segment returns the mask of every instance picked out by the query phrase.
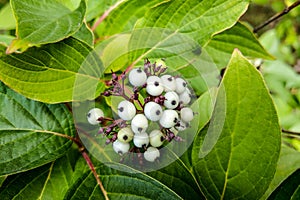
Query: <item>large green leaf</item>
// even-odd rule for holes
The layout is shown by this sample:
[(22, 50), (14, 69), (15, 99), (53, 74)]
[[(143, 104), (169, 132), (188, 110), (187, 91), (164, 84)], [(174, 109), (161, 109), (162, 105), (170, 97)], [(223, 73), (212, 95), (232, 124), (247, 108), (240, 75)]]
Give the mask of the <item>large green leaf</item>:
[(9, 52), (13, 52), (20, 48), (25, 49), (31, 46), (55, 42), (59, 41), (75, 33), (80, 28), (84, 18), (86, 7), (85, 2), (86, 1), (82, 0), (78, 8), (74, 10), (70, 10), (69, 8), (57, 1), (49, 0), (12, 0), (11, 3), (17, 22), (17, 33), (18, 39), (14, 41), (10, 47)]
[(276, 189), (268, 199), (269, 200), (295, 200), (300, 199), (300, 169), (291, 174), (277, 189)]
[(194, 143), (192, 154), (192, 159), (195, 175), (199, 181), (202, 189), (208, 199), (257, 199), (263, 195), (271, 181), (275, 172), (280, 149), (280, 130), (276, 113), (272, 100), (260, 74), (238, 51), (235, 51), (232, 57), (219, 90), (214, 111), (209, 126), (201, 132)]
[(277, 188), (282, 184), (285, 179), (286, 179), (298, 169), (300, 169), (300, 153), (297, 151), (291, 148), (284, 145), (283, 145), (281, 149), (280, 156), (274, 178), (270, 184), (268, 189), (264, 195), (261, 199), (265, 199)]
[(9, 89), (0, 82), (0, 150), (0, 176), (14, 173), (31, 169), (52, 161), (62, 156), (73, 142), (68, 137), (76, 135), (75, 134), (73, 121), (70, 113), (64, 105), (49, 105), (27, 99), (20, 95)]
[[(112, 163), (108, 166), (102, 165), (104, 164), (94, 162), (98, 174), (103, 183), (104, 186), (110, 199), (171, 199), (183, 199), (174, 192), (175, 191), (170, 190), (167, 186), (145, 174), (128, 167), (116, 163)], [(69, 190), (64, 199), (105, 199), (91, 171), (86, 172), (81, 174)], [(117, 168), (121, 170), (121, 171), (116, 170), (109, 167)]]
[(1, 7), (0, 14), (0, 31), (1, 29), (8, 30), (15, 29), (16, 27), (16, 22), (14, 17), (13, 14), (11, 7), (9, 3), (7, 3), (2, 9)]
[(205, 47), (205, 49), (208, 53), (213, 59), (218, 68), (225, 68), (231, 56), (232, 51), (237, 48), (246, 56), (251, 58), (255, 58), (272, 59), (273, 57), (268, 53), (266, 51), (259, 42), (253, 33), (243, 24), (238, 22), (231, 28), (214, 36)]
[[(91, 48), (87, 45), (73, 38), (69, 38), (58, 43), (50, 44), (39, 47), (30, 48), (29, 50), (21, 54), (16, 54), (2, 55), (0, 61), (0, 80), (18, 92), (27, 97), (44, 102), (51, 103), (65, 102), (84, 98), (86, 99), (95, 97), (98, 92), (96, 92), (97, 87), (104, 86), (99, 82), (101, 75), (101, 63), (97, 55), (93, 53)], [(76, 97), (72, 94), (77, 90)], [(80, 97), (79, 98), (79, 94), (84, 96)]]
[(138, 25), (139, 28), (152, 27), (159, 27), (174, 30), (179, 33), (184, 33), (197, 41), (200, 45), (204, 45), (209, 40), (211, 36), (224, 30), (234, 25), (241, 15), (246, 11), (249, 1), (241, 0), (219, 0), (215, 1), (207, 0), (200, 1), (196, 0), (175, 0), (166, 2), (154, 7), (148, 11)]
[(74, 159), (73, 153), (79, 154), (77, 149), (70, 149), (67, 155), (53, 162), (32, 170), (14, 175), (9, 176), (5, 181), (0, 189), (0, 199), (4, 200), (13, 199), (24, 199), (28, 200), (43, 199), (53, 199), (57, 200), (62, 199), (69, 188), (72, 185), (73, 181), (74, 165), (72, 165), (72, 162), (76, 162), (77, 158)]

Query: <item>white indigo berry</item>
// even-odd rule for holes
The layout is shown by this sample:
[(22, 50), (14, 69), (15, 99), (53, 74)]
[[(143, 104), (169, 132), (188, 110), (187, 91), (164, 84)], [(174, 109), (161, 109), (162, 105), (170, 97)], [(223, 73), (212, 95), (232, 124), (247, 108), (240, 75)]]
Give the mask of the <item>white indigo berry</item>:
[(153, 130), (149, 135), (150, 142), (151, 146), (156, 147), (160, 147), (163, 143), (165, 139), (163, 133), (159, 130)]
[(164, 106), (169, 109), (173, 109), (177, 107), (179, 103), (179, 97), (176, 92), (168, 92), (163, 96), (165, 97)]
[(173, 91), (177, 90), (176, 89), (176, 83), (175, 78), (170, 75), (163, 75), (161, 78), (164, 89), (166, 92)]
[(165, 110), (162, 115), (162, 116), (159, 121), (160, 125), (164, 127), (165, 128), (170, 128), (174, 126), (178, 121), (178, 113), (174, 110)]
[(160, 105), (154, 102), (149, 102), (145, 104), (144, 109), (144, 113), (147, 118), (152, 121), (157, 121), (161, 118), (162, 114), (162, 109)]
[(126, 100), (122, 101), (118, 104), (118, 114), (121, 119), (126, 120), (130, 120), (134, 117), (136, 113), (136, 109), (133, 103), (130, 102)]
[(130, 148), (130, 144), (129, 143), (125, 143), (118, 140), (114, 141), (112, 145), (113, 145), (113, 148), (115, 152), (121, 155), (122, 155), (128, 152)]
[(160, 157), (160, 153), (158, 149), (154, 147), (150, 147), (144, 152), (144, 156), (145, 160), (150, 161), (148, 162), (153, 162), (158, 158)]
[(129, 74), (129, 81), (131, 85), (138, 87), (144, 85), (146, 83), (147, 77), (146, 73), (140, 68), (135, 68), (137, 69), (132, 69)]
[(131, 123), (131, 127), (132, 131), (136, 134), (139, 134), (145, 132), (148, 127), (148, 121), (146, 117), (144, 117), (146, 116), (142, 114), (138, 114), (132, 119)]
[(99, 124), (98, 118), (99, 119), (100, 117), (104, 117), (104, 114), (102, 110), (98, 108), (94, 108), (90, 110), (87, 115), (87, 119), (90, 124), (95, 125)]
[(118, 140), (122, 142), (126, 143), (130, 142), (133, 138), (134, 134), (131, 129), (130, 127), (126, 127), (121, 129), (120, 129), (117, 135)]
[(162, 82), (160, 78), (156, 76), (149, 76), (147, 79), (147, 84), (146, 89), (147, 93), (153, 96), (160, 96), (158, 95), (162, 94), (163, 90), (164, 90)]
[(185, 105), (189, 104), (191, 100), (191, 94), (188, 88), (186, 88), (186, 90), (182, 93), (179, 95), (179, 101)]
[(180, 112), (180, 116), (183, 121), (188, 122), (192, 121), (194, 117), (194, 114), (191, 108), (185, 107), (186, 108), (182, 108)]
[(136, 147), (140, 148), (144, 148), (148, 146), (149, 142), (149, 138), (148, 134), (144, 132), (144, 133), (134, 135), (133, 142)]
[(187, 87), (187, 84), (185, 80), (181, 78), (176, 78), (175, 83), (176, 81), (176, 92), (179, 94), (183, 93)]

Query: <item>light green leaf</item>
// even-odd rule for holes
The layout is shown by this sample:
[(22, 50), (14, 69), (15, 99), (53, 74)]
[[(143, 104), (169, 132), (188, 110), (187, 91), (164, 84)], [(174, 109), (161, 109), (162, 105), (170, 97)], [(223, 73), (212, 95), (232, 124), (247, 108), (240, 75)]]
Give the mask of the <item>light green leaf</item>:
[[(138, 23), (137, 27), (141, 28), (150, 27), (158, 27), (170, 29), (180, 33), (186, 34), (195, 40), (201, 45), (205, 45), (211, 36), (224, 30), (234, 25), (239, 18), (247, 9), (249, 1), (239, 0), (220, 0), (216, 1), (206, 0), (201, 1), (195, 0), (175, 0), (173, 1), (165, 2), (151, 9), (145, 14), (143, 19)], [(223, 17), (216, 17), (221, 16)]]
[(94, 35), (93, 33), (85, 22), (84, 22), (80, 28), (73, 36), (75, 38), (81, 41), (86, 43), (87, 44), (92, 47), (94, 44)]
[(17, 22), (17, 40), (15, 40), (9, 48), (9, 52), (14, 52), (20, 48), (24, 50), (29, 47), (44, 44), (56, 42), (68, 37), (75, 33), (80, 28), (84, 18), (86, 7), (85, 1), (82, 0), (79, 6), (76, 10), (71, 10), (60, 3), (56, 1), (50, 0), (42, 0), (44, 1), (36, 0), (12, 0), (11, 3)]
[(0, 44), (4, 46), (8, 47), (10, 44), (15, 38), (15, 37), (8, 35), (0, 35)]
[[(74, 100), (92, 99), (98, 94), (104, 84), (99, 82), (103, 69), (100, 61), (97, 56), (88, 45), (73, 38), (70, 38), (57, 43), (45, 45), (39, 48), (35, 47), (21, 54), (2, 55), (0, 61), (0, 80), (16, 91), (27, 97), (44, 102), (51, 103), (66, 102)], [(77, 92), (75, 97), (74, 91), (78, 91)]]
[(299, 169), (288, 177), (272, 194), (268, 199), (269, 200), (295, 200), (300, 199), (300, 169)]
[[(133, 199), (131, 200), (140, 199), (183, 199), (173, 191), (163, 184), (156, 180), (145, 174), (120, 164), (115, 163), (111, 163), (108, 167), (102, 164), (94, 162), (95, 167), (96, 165), (96, 170), (105, 188), (110, 199)], [(83, 173), (72, 186), (65, 197), (65, 199), (105, 199), (91, 171), (86, 171), (88, 172)], [(116, 170), (109, 167), (119, 168), (121, 171)]]
[(75, 134), (73, 121), (70, 113), (64, 105), (49, 105), (27, 99), (20, 95), (9, 89), (0, 82), (0, 149), (1, 147), (0, 155), (1, 159), (0, 164), (0, 176), (28, 170), (50, 162), (64, 155), (67, 149), (69, 149), (72, 142), (68, 137), (76, 135)]
[(208, 199), (257, 199), (262, 196), (267, 189), (275, 173), (277, 162), (279, 156), (281, 135), (277, 117), (273, 102), (262, 78), (258, 71), (236, 50), (234, 52), (218, 92), (215, 108), (209, 125), (200, 134), (194, 142), (192, 153), (192, 161), (195, 175), (200, 183), (201, 188)]
[(69, 156), (70, 152), (76, 152), (78, 155), (78, 150), (77, 149), (69, 151), (67, 155), (53, 162), (35, 169), (25, 172), (14, 175), (9, 176), (4, 183), (0, 189), (0, 199), (6, 200), (7, 199), (24, 199), (28, 200), (45, 199), (53, 199), (58, 200), (62, 199), (69, 188), (72, 184), (73, 166), (71, 165), (72, 161), (71, 161)]
[(9, 3), (7, 3), (0, 11), (0, 29), (7, 30), (15, 29), (16, 27), (16, 21), (14, 17), (12, 9)]
[(255, 36), (246, 26), (239, 22), (231, 28), (225, 31), (214, 36), (205, 47), (205, 49), (208, 53), (214, 60), (218, 68), (224, 68), (227, 64), (231, 56), (232, 51), (237, 48), (246, 56), (252, 58), (274, 59), (265, 49), (264, 49)]
[(86, 19), (88, 22), (97, 17), (105, 12), (105, 11), (110, 9), (110, 7), (118, 7), (113, 5), (118, 5), (126, 0), (88, 0), (87, 2), (87, 6)]
[(293, 174), (297, 169), (300, 169), (300, 153), (297, 151), (291, 148), (284, 145), (283, 145), (281, 149), (280, 155), (276, 171), (274, 178), (270, 184), (269, 188), (261, 199), (267, 199), (268, 196), (277, 188), (283, 183), (283, 181)]

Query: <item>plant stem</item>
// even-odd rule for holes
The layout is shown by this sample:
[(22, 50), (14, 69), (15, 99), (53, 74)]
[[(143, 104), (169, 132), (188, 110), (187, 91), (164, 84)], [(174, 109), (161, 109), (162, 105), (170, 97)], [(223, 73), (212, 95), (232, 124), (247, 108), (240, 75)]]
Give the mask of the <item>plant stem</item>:
[(298, 132), (291, 131), (283, 129), (281, 131), (284, 133), (288, 133), (288, 134), (300, 136), (300, 133)]
[(300, 0), (297, 1), (288, 7), (287, 7), (281, 12), (276, 14), (267, 20), (265, 22), (254, 28), (253, 32), (256, 33), (263, 28), (272, 22), (285, 15), (291, 11), (293, 9), (299, 5), (300, 5)]

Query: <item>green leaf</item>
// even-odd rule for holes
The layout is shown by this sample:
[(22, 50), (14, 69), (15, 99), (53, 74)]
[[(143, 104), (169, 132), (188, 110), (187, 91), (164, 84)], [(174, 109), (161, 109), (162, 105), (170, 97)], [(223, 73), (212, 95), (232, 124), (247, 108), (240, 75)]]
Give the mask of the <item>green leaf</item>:
[(6, 46), (7, 48), (10, 44), (15, 38), (15, 37), (8, 35), (0, 35), (0, 44)]
[(300, 153), (297, 151), (291, 148), (284, 145), (283, 145), (281, 149), (280, 155), (276, 171), (274, 178), (270, 184), (269, 188), (261, 199), (267, 199), (268, 196), (277, 188), (283, 183), (283, 181), (293, 174), (297, 169), (300, 169)]
[(7, 30), (15, 29), (16, 27), (16, 21), (14, 17), (12, 9), (9, 3), (7, 3), (0, 11), (0, 29)]
[[(57, 1), (47, 0), (39, 1), (41, 0), (12, 0), (11, 3), (17, 22), (17, 40), (15, 40), (9, 48), (9, 52), (14, 52), (20, 48), (24, 50), (29, 47), (44, 44), (56, 42), (68, 37), (75, 33), (80, 28), (84, 18), (86, 7), (85, 1), (82, 0), (78, 8), (73, 11)], [(30, 8), (30, 12), (28, 11)]]
[(104, 84), (99, 82), (103, 69), (100, 61), (97, 56), (88, 45), (73, 38), (70, 38), (57, 43), (45, 45), (39, 48), (35, 47), (21, 54), (16, 54), (2, 55), (0, 62), (0, 80), (16, 91), (27, 97), (44, 102), (51, 103), (67, 102), (73, 100), (92, 99), (98, 94)]
[(151, 0), (153, 1), (145, 0), (131, 0), (129, 1), (119, 1), (114, 5), (111, 7), (116, 7), (108, 14), (108, 15), (100, 24), (97, 28), (96, 30), (97, 32), (101, 37), (110, 36), (118, 33), (132, 30), (135, 24), (138, 19), (143, 17), (149, 8), (155, 7), (156, 4), (160, 4), (164, 2), (171, 1), (169, 0), (164, 0), (163, 2), (160, 0)]
[(6, 180), (7, 176), (1, 176), (0, 179), (0, 189), (2, 185), (5, 180)]
[(296, 171), (287, 178), (272, 194), (268, 199), (269, 200), (295, 200), (300, 199), (300, 169), (299, 169)]
[[(141, 28), (150, 27), (159, 27), (174, 30), (179, 33), (187, 34), (201, 45), (203, 45), (209, 40), (211, 36), (224, 30), (234, 25), (239, 18), (247, 9), (249, 1), (239, 0), (220, 0), (216, 1), (206, 0), (201, 1), (195, 0), (173, 0), (175, 1), (164, 2), (148, 10), (143, 19), (139, 22), (137, 27)], [(221, 17), (215, 17), (217, 16), (223, 16)]]
[(217, 98), (215, 107), (210, 124), (200, 134), (194, 142), (192, 153), (192, 160), (194, 171), (204, 193), (208, 199), (257, 199), (263, 195), (271, 181), (274, 175), (279, 155), (281, 138), (277, 115), (270, 95), (261, 76), (257, 70), (236, 50), (234, 52), (220, 87)]
[(96, 17), (104, 13), (105, 11), (110, 9), (110, 7), (117, 7), (113, 5), (118, 5), (126, 0), (88, 0), (87, 2), (87, 6), (86, 19), (88, 22), (95, 18)]
[(239, 22), (231, 28), (225, 31), (214, 36), (205, 47), (205, 49), (208, 53), (214, 60), (218, 68), (224, 68), (227, 64), (231, 56), (232, 51), (237, 48), (246, 56), (252, 58), (274, 59), (265, 49), (264, 49), (255, 36), (246, 26)]
[(25, 172), (14, 175), (9, 176), (4, 183), (0, 189), (0, 199), (6, 200), (7, 199), (22, 199), (31, 200), (40, 199), (53, 199), (57, 200), (62, 199), (69, 188), (72, 184), (73, 166), (71, 165), (72, 161), (70, 159), (69, 154), (75, 152), (78, 154), (78, 150), (71, 149), (67, 155), (53, 162), (35, 169)]
[[(110, 199), (171, 199), (181, 199), (175, 192), (171, 190), (166, 186), (154, 179), (145, 174), (120, 164), (112, 163), (108, 166), (98, 163), (93, 162), (96, 167), (96, 170), (107, 192)], [(81, 174), (81, 177), (78, 178), (69, 190), (64, 199), (105, 199), (91, 171), (86, 172)], [(111, 167), (117, 168), (121, 170), (120, 171), (110, 168)]]
[(75, 38), (81, 41), (86, 43), (87, 44), (92, 47), (94, 44), (94, 35), (92, 31), (91, 31), (86, 23), (83, 23), (81, 27), (73, 36)]
[(0, 176), (28, 170), (50, 162), (64, 155), (67, 149), (69, 149), (72, 142), (68, 137), (75, 135), (74, 126), (71, 114), (64, 105), (49, 105), (27, 99), (11, 90), (6, 87), (0, 81), (0, 149), (1, 147), (0, 155), (1, 159), (0, 164)]

